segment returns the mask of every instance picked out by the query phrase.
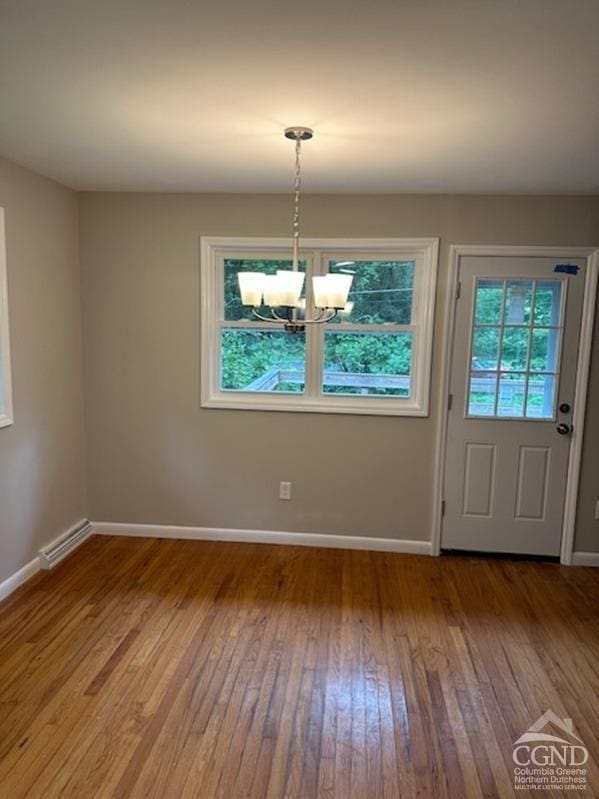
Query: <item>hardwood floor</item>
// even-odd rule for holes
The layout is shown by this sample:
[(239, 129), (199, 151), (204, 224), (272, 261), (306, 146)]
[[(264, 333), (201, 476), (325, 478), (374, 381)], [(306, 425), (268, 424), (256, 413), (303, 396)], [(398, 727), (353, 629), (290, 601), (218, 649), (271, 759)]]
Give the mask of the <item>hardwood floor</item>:
[(240, 544), (95, 537), (53, 572), (36, 577), (0, 607), (0, 799), (71, 797), (133, 797), (225, 799), (452, 797), (560, 796), (564, 793), (514, 791), (513, 743), (549, 707), (560, 717), (568, 717), (589, 751), (587, 797), (599, 795), (599, 570), (473, 558), (432, 558), (379, 553)]

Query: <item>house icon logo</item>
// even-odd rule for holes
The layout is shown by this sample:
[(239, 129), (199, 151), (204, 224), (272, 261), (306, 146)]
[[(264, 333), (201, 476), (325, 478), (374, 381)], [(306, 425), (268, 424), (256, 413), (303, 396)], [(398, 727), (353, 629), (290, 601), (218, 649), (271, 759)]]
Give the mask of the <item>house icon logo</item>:
[(575, 729), (571, 718), (561, 718), (551, 710), (547, 710), (529, 729), (514, 742), (513, 756), (514, 768), (514, 785), (517, 790), (538, 789), (585, 790), (587, 782), (586, 765), (590, 754)]
[[(560, 719), (552, 710), (548, 710), (515, 742), (515, 746), (522, 743), (527, 743), (543, 741), (549, 741), (567, 744), (575, 741), (582, 744), (582, 740), (575, 734), (572, 721), (570, 718)], [(569, 738), (565, 738), (543, 732), (544, 729), (551, 726), (562, 731)]]

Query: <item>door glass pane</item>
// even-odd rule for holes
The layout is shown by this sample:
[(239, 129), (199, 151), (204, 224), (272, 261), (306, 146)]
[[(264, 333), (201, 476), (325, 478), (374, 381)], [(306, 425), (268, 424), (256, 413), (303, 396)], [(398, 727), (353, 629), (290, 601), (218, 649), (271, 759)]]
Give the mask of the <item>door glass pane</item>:
[(532, 302), (532, 280), (511, 280), (507, 281), (506, 292), (505, 324), (516, 324), (521, 325), (530, 323), (530, 318)]
[[(290, 270), (292, 266), (292, 260), (273, 260), (243, 259), (225, 258), (224, 263), (224, 319), (228, 321), (249, 320), (256, 320), (251, 307), (242, 305), (237, 276), (239, 272), (260, 272), (273, 275), (279, 270)], [(267, 316), (271, 311), (263, 305), (259, 311)], [(305, 271), (305, 260), (299, 263), (299, 271)], [(305, 283), (301, 296), (305, 299)]]
[(474, 331), (472, 349), (472, 362), (471, 366), (472, 370), (496, 370), (498, 363), (499, 341), (500, 328), (496, 327), (476, 327)]
[[(559, 383), (558, 365), (561, 342), (561, 323), (564, 283), (560, 280), (509, 279), (505, 281), (483, 278), (476, 282), (475, 319), (472, 330), (472, 355), (469, 374), (468, 414), (474, 416), (493, 416), (500, 418), (550, 419), (555, 417), (556, 394)], [(497, 387), (494, 381), (498, 362), (500, 375)]]
[(412, 333), (397, 333), (399, 334), (377, 333), (342, 332), (327, 330), (325, 334), (323, 388), (325, 394), (377, 395), (382, 396), (409, 397), (412, 353)]
[(221, 390), (227, 390), (253, 392), (283, 392), (300, 393), (304, 391), (305, 375), (305, 334), (289, 334), (283, 331), (239, 329), (230, 328), (221, 330)]
[(475, 321), (478, 324), (499, 324), (501, 321), (501, 316), (503, 301), (504, 285), (503, 281), (484, 279), (477, 281)]
[(526, 375), (522, 374), (501, 373), (499, 383), (499, 392), (497, 412), (497, 416), (518, 417), (524, 416), (524, 403), (526, 383)]
[(530, 367), (531, 371), (542, 371), (551, 372), (556, 371), (559, 339), (559, 328), (533, 328), (532, 334), (531, 357)]
[(544, 418), (551, 419), (554, 415), (555, 393), (555, 386), (556, 384), (555, 375), (535, 375), (530, 377), (529, 381), (526, 414), (527, 418)]
[(536, 287), (534, 317), (534, 325), (560, 325), (560, 319), (561, 296), (562, 286), (562, 281), (556, 280), (551, 280), (547, 281), (538, 281)]
[(361, 261), (333, 260), (328, 263), (329, 272), (334, 273), (353, 274), (353, 281), (348, 300), (348, 312), (343, 312), (333, 319), (332, 323), (348, 322), (354, 324), (411, 324), (414, 275), (414, 261)]
[(487, 372), (485, 373), (475, 372), (470, 374), (470, 386), (468, 414), (474, 416), (493, 416), (495, 413), (495, 403), (497, 383), (497, 372)]
[(501, 371), (525, 371), (527, 367), (527, 357), (528, 349), (529, 329), (525, 327), (514, 327), (510, 328), (504, 328), (502, 341), (501, 354)]

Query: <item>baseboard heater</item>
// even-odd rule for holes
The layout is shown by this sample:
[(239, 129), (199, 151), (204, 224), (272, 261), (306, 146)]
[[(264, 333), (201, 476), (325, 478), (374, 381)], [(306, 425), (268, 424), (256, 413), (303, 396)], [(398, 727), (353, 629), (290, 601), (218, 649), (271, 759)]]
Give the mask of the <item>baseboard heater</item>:
[(54, 567), (82, 543), (91, 534), (93, 530), (92, 526), (88, 520), (84, 520), (70, 530), (64, 535), (54, 541), (50, 544), (39, 551), (40, 568), (44, 569), (50, 569)]

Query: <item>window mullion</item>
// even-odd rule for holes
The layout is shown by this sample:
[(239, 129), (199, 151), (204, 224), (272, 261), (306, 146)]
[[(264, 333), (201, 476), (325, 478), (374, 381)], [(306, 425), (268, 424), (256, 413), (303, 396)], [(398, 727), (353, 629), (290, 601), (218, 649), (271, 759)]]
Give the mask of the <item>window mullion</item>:
[[(306, 363), (305, 372), (306, 376), (305, 391), (305, 397), (312, 400), (317, 399), (321, 396), (322, 377), (323, 325), (315, 323), (306, 325)], [(312, 293), (312, 277), (320, 273), (321, 265), (320, 261), (321, 257), (320, 251), (313, 250), (310, 257), (307, 261), (306, 278), (306, 315), (309, 319), (315, 312)]]

